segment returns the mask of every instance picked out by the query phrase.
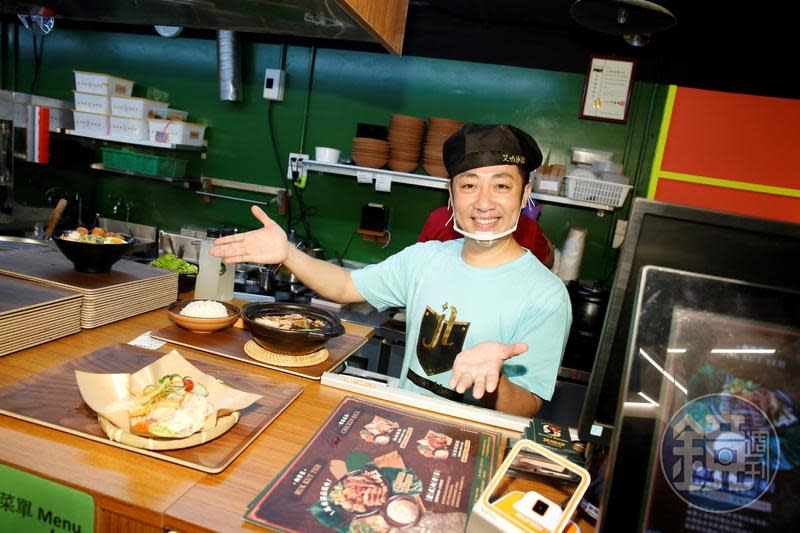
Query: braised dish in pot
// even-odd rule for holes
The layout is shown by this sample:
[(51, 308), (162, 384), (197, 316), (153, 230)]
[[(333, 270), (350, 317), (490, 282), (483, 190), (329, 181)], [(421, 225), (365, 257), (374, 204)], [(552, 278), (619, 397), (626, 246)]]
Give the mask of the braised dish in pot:
[(256, 342), (265, 349), (277, 353), (293, 355), (305, 355), (321, 349), (327, 341), (344, 333), (345, 329), (336, 315), (325, 310), (306, 305), (287, 303), (249, 303), (242, 308), (242, 315), (245, 326), (252, 334)]

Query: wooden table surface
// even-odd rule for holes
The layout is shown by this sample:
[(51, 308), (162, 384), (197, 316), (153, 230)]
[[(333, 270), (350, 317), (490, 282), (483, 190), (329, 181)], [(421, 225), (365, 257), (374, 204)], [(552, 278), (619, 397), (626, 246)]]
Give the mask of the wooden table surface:
[[(242, 371), (304, 386), (304, 392), (221, 474), (208, 474), (12, 418), (0, 415), (0, 463), (47, 478), (92, 494), (96, 502), (96, 531), (120, 531), (153, 532), (164, 529), (182, 531), (205, 531), (264, 530), (241, 520), (247, 505), (300, 450), (344, 396), (352, 393), (324, 386), (318, 382), (177, 346), (182, 353)], [(170, 325), (165, 310), (160, 309), (101, 327), (89, 330), (0, 358), (0, 387), (56, 366), (110, 344), (129, 341), (144, 333)], [(348, 332), (368, 336), (372, 334), (371, 328), (348, 323)], [(157, 351), (164, 353), (175, 347), (168, 344)]]

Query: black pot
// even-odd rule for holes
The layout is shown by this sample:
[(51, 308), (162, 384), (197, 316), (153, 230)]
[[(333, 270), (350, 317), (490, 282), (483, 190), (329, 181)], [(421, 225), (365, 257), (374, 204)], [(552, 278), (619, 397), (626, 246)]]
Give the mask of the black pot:
[(194, 290), (196, 284), (197, 278), (197, 274), (193, 274), (179, 273), (178, 288), (178, 293), (185, 293)]
[(66, 258), (72, 262), (76, 271), (90, 273), (104, 273), (110, 271), (113, 264), (126, 255), (130, 254), (135, 243), (135, 239), (126, 237), (127, 244), (96, 244), (85, 242), (68, 240), (56, 236), (53, 241)]
[(573, 320), (567, 344), (562, 362), (562, 366), (591, 373), (605, 317), (609, 294), (609, 290), (595, 284), (591, 286), (584, 285), (576, 281), (570, 281), (568, 288), (572, 310)]
[(571, 302), (573, 315), (573, 321), (572, 330), (588, 334), (599, 335), (603, 325), (609, 294), (609, 289), (596, 286), (587, 286), (573, 280), (569, 283), (568, 290)]
[[(273, 352), (290, 355), (303, 355), (315, 352), (324, 346), (327, 341), (344, 333), (345, 329), (336, 315), (325, 310), (306, 305), (290, 303), (249, 303), (242, 308), (243, 323), (253, 336), (255, 341), (264, 348)], [(274, 315), (283, 315), (295, 313), (325, 322), (324, 328), (309, 330), (288, 330), (272, 327), (255, 321), (256, 318)]]

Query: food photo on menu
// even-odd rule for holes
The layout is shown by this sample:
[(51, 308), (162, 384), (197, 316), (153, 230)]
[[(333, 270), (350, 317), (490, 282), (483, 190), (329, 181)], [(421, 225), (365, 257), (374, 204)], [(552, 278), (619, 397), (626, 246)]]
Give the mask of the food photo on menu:
[(494, 473), (498, 449), (499, 433), (463, 426), (354, 398), (345, 398), (298, 455), (250, 505), (244, 519), (260, 526), (280, 531), (319, 531), (379, 533), (395, 530), (414, 531), (455, 531), (464, 529), (470, 510)]

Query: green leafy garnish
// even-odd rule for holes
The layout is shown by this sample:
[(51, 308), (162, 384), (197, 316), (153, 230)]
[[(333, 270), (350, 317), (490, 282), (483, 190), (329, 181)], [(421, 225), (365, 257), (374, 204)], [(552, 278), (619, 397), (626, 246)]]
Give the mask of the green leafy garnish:
[(171, 253), (168, 253), (150, 262), (149, 265), (170, 270), (183, 274), (198, 274), (198, 267), (187, 262)]

